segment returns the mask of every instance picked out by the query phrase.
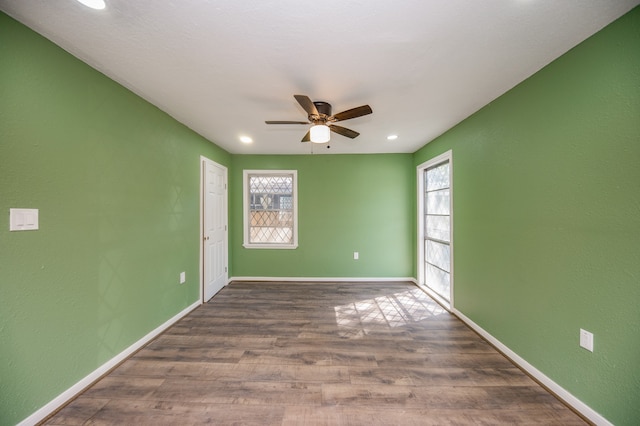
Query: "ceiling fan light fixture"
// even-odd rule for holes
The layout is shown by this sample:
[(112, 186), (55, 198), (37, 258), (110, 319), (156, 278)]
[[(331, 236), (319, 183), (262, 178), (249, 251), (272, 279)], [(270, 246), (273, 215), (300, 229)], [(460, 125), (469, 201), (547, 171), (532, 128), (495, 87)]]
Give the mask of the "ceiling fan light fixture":
[(323, 124), (319, 124), (317, 125), (313, 125), (310, 129), (310, 138), (311, 142), (316, 143), (324, 143), (329, 142), (330, 138), (330, 130), (328, 126)]

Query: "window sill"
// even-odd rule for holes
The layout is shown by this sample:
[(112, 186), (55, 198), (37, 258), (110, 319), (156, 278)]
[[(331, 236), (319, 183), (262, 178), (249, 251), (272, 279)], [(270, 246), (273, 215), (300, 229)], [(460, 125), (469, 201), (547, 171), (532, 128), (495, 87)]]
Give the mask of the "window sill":
[(245, 243), (244, 242), (243, 247), (247, 249), (297, 249), (298, 245), (296, 244), (292, 245), (288, 245), (266, 244), (249, 244)]

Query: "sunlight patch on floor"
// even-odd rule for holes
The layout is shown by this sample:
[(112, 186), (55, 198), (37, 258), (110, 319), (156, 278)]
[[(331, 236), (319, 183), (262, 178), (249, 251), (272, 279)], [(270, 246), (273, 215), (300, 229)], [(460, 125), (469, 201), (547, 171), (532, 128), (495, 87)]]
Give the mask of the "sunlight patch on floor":
[(380, 331), (395, 328), (417, 322), (446, 313), (442, 307), (427, 297), (420, 289), (415, 289), (369, 299), (335, 307), (336, 322), (340, 329), (339, 333), (341, 337), (352, 338), (361, 338), (375, 330)]

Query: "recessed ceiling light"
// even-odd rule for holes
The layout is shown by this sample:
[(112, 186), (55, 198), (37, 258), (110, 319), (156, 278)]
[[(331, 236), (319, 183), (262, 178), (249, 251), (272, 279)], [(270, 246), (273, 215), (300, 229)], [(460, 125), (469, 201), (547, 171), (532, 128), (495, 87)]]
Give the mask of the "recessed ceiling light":
[(241, 136), (240, 139), (241, 142), (247, 144), (251, 143), (253, 142), (252, 138), (251, 138), (247, 136)]
[(106, 5), (104, 0), (76, 0), (86, 6), (91, 8), (93, 9), (100, 10), (105, 9)]
[(387, 140), (396, 140), (398, 137), (398, 135), (394, 134), (387, 136)]

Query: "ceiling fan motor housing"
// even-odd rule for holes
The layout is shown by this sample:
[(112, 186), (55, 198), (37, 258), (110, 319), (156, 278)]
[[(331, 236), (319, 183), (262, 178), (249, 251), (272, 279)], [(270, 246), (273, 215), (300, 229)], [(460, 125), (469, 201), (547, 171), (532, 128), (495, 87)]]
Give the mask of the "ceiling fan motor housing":
[[(330, 104), (326, 102), (320, 101), (314, 101), (313, 103), (315, 106), (319, 114), (320, 118), (321, 121), (326, 122), (326, 119), (331, 116), (332, 108)], [(310, 115), (309, 117), (310, 121), (314, 121)]]

